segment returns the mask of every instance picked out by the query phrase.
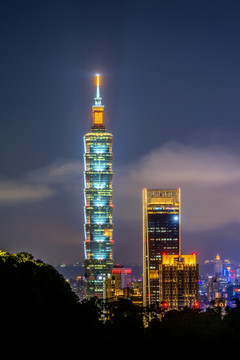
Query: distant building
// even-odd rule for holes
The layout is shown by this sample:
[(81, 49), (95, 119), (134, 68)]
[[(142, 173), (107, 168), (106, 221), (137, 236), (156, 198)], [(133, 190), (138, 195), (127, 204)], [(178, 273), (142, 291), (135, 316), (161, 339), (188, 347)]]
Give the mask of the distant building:
[(234, 291), (233, 298), (238, 299), (239, 301), (240, 297), (240, 284), (237, 282), (235, 282), (234, 287)]
[(132, 281), (132, 286), (130, 294), (131, 301), (135, 304), (139, 306), (141, 306), (143, 305), (142, 292), (142, 281), (138, 280), (134, 280), (136, 281)]
[(222, 275), (223, 269), (222, 262), (218, 253), (214, 261), (214, 276), (218, 277)]
[(226, 288), (226, 292), (228, 301), (231, 302), (234, 296), (234, 285), (232, 284), (230, 282)]
[(226, 298), (222, 297), (219, 297), (215, 298), (212, 302), (212, 306), (215, 307), (219, 307), (223, 310), (225, 309), (227, 305), (227, 301)]
[(132, 285), (132, 269), (118, 265), (113, 267), (112, 272), (106, 279), (106, 298), (110, 300), (112, 299), (115, 300), (120, 298), (124, 298), (130, 300), (137, 305), (142, 305), (142, 293), (139, 288), (136, 284), (137, 282), (134, 283), (134, 288)]
[(236, 269), (236, 278), (240, 278), (240, 266), (238, 265)]
[(86, 292), (85, 281), (84, 277), (80, 276), (79, 276), (75, 278), (71, 278), (67, 280), (70, 285), (72, 289), (77, 295), (79, 299), (80, 302), (85, 299), (86, 295)]
[(132, 279), (131, 278), (132, 269), (117, 265), (112, 268), (112, 272), (108, 276), (106, 280), (106, 297), (109, 298), (113, 298), (121, 296), (127, 296), (127, 292), (125, 290), (125, 292), (122, 290), (131, 288)]
[(172, 255), (178, 255), (180, 251), (181, 214), (181, 203), (180, 199), (181, 193), (180, 188), (175, 189), (143, 189), (142, 193), (143, 207), (143, 305), (158, 304), (159, 302), (159, 267), (163, 254)]
[(159, 298), (160, 304), (164, 304), (165, 308), (172, 309), (181, 309), (185, 307), (199, 307), (199, 266), (196, 261), (196, 254), (194, 253), (191, 255), (163, 255), (161, 261), (159, 268)]
[(209, 279), (207, 286), (207, 294), (209, 302), (213, 301), (215, 298), (219, 298), (221, 296), (220, 293), (220, 279), (214, 276)]
[(132, 285), (132, 269), (130, 268), (125, 267), (117, 265), (118, 266), (114, 266), (112, 270), (112, 275), (119, 279), (119, 287), (122, 288), (130, 288)]

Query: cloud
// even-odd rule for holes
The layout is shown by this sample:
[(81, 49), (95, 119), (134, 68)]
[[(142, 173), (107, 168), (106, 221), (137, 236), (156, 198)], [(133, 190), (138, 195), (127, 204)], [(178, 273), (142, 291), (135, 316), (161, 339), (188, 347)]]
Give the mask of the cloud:
[[(114, 172), (114, 202), (116, 206), (114, 214), (119, 222), (123, 220), (127, 223), (136, 223), (140, 221), (142, 208), (141, 199), (142, 188), (171, 188), (182, 187), (182, 213), (183, 227), (188, 231), (197, 231), (218, 228), (229, 223), (240, 222), (239, 212), (240, 208), (239, 202), (240, 192), (240, 160), (237, 154), (233, 153), (222, 147), (211, 146), (207, 147), (199, 147), (171, 142), (152, 151), (134, 163), (129, 164), (124, 167), (116, 168)], [(0, 180), (0, 205), (42, 201), (51, 197), (56, 196), (63, 191), (77, 191), (82, 197), (83, 183), (83, 164), (79, 160), (65, 159), (56, 161), (46, 166), (26, 173), (21, 179), (13, 180)]]
[(61, 262), (75, 262), (83, 259), (83, 238), (84, 234), (83, 227), (83, 178), (82, 165), (78, 160), (70, 159), (62, 159), (53, 162), (44, 167), (38, 168), (28, 172), (16, 179), (0, 179), (0, 243), (1, 249), (12, 252), (27, 251), (31, 253), (36, 257), (53, 264)]
[[(209, 246), (216, 247), (216, 252), (223, 243), (233, 244), (234, 251), (240, 251), (237, 247), (240, 222), (240, 160), (237, 153), (233, 153), (222, 147), (200, 147), (180, 144), (171, 142), (157, 148), (136, 161), (120, 167), (114, 166), (113, 189), (113, 201), (115, 206), (113, 211), (114, 233), (114, 257), (119, 261), (139, 261), (142, 256), (142, 188), (169, 188), (182, 187), (182, 245), (188, 249), (198, 250), (203, 254)], [(83, 237), (84, 233), (83, 198), (83, 164), (74, 159), (63, 159), (24, 174), (20, 179), (0, 179), (0, 222), (2, 245), (6, 251), (20, 249), (27, 249), (38, 257), (47, 259), (52, 262), (69, 259), (83, 258)]]
[(24, 180), (27, 182), (36, 183), (42, 183), (55, 186), (56, 185), (65, 186), (72, 185), (76, 182), (80, 184), (82, 179), (83, 171), (83, 164), (79, 160), (69, 159), (59, 159), (42, 168), (34, 169), (26, 174), (25, 173)]
[(34, 202), (42, 200), (50, 197), (54, 195), (55, 191), (47, 186), (43, 184), (44, 185), (39, 185), (27, 184), (23, 182), (8, 180), (0, 180), (0, 205), (12, 204), (16, 204), (30, 202)]
[(60, 189), (65, 190), (69, 189), (73, 190), (80, 189), (82, 173), (82, 165), (78, 161), (70, 160), (59, 160), (49, 165), (29, 172), (25, 174), (19, 179), (0, 179), (0, 205), (9, 205), (29, 203), (42, 201), (51, 197), (56, 196)]
[[(155, 149), (137, 161), (122, 167), (114, 168), (114, 202), (116, 206), (114, 213), (118, 221), (124, 221), (128, 223), (140, 222), (142, 209), (141, 198), (142, 188), (171, 188), (182, 187), (182, 213), (183, 227), (189, 231), (195, 231), (218, 228), (232, 222), (240, 222), (239, 212), (240, 208), (239, 202), (240, 190), (240, 160), (237, 154), (222, 147), (213, 146), (205, 147), (198, 147), (190, 145), (185, 145), (170, 141), (163, 146)], [(11, 205), (29, 202), (38, 202), (68, 191), (76, 191), (82, 197), (83, 186), (83, 164), (73, 159), (63, 159), (54, 162), (44, 167), (32, 170), (17, 180), (9, 179), (0, 179), (0, 205), (11, 204)]]
[(189, 231), (195, 231), (219, 228), (229, 223), (233, 223), (240, 222), (240, 205), (239, 201), (240, 195), (240, 160), (237, 154), (231, 152), (222, 147), (197, 147), (170, 142), (161, 147), (154, 150), (136, 162), (116, 171), (115, 189), (116, 195), (116, 205), (119, 207), (118, 214), (122, 219), (128, 222), (137, 222), (141, 217), (141, 194), (142, 188), (172, 188), (181, 187), (182, 191), (182, 212), (183, 228)]

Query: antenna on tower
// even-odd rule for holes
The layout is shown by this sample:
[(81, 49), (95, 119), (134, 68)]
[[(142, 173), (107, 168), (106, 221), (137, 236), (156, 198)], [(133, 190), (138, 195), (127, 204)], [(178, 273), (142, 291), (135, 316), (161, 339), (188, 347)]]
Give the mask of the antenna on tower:
[(95, 106), (101, 106), (101, 102), (102, 98), (100, 96), (100, 75), (98, 74), (96, 74), (96, 91)]
[(98, 74), (96, 74), (96, 84), (97, 88), (96, 97), (99, 98), (100, 96), (100, 87), (99, 89), (100, 85), (100, 75)]

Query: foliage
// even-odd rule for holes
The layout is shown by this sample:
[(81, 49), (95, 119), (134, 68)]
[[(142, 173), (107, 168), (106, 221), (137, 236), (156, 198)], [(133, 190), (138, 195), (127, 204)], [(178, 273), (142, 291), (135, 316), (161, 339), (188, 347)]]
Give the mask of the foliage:
[(104, 301), (103, 306), (104, 316), (105, 322), (104, 331), (106, 332), (108, 339), (112, 337), (120, 337), (124, 336), (125, 339), (129, 338), (133, 341), (137, 342), (142, 335), (143, 329), (143, 308), (132, 303), (129, 299), (120, 298), (117, 300), (110, 300)]
[[(80, 302), (70, 286), (54, 267), (46, 264), (39, 260), (34, 260), (33, 256), (27, 253), (12, 254), (5, 252), (0, 252), (0, 285), (1, 323), (4, 333), (2, 340), (5, 346), (10, 346), (14, 343), (16, 348), (31, 345), (35, 351), (42, 351), (44, 355), (50, 351), (54, 352), (53, 358), (61, 359), (66, 355), (78, 355), (79, 348), (87, 346), (92, 355), (99, 355), (99, 349), (109, 349), (114, 342), (118, 348), (122, 342), (129, 354), (136, 355), (138, 350), (148, 350), (148, 355), (155, 354), (157, 350), (162, 353), (178, 354), (181, 349), (193, 350), (199, 354), (205, 355), (204, 350), (209, 355), (211, 351), (215, 356), (219, 351), (227, 350), (229, 355), (236, 349), (236, 345), (240, 339), (240, 304), (237, 300), (235, 308), (226, 308), (226, 313), (223, 317), (220, 308), (216, 307), (208, 308), (205, 312), (198, 309), (169, 310), (164, 313), (153, 307), (147, 309), (133, 304), (130, 300), (124, 299), (115, 300), (113, 299), (101, 300), (94, 298)], [(146, 321), (151, 318), (147, 327)]]
[[(34, 260), (33, 256), (27, 253), (23, 252), (16, 254), (12, 254), (5, 252), (0, 252), (0, 303), (2, 311), (1, 318), (1, 324), (4, 331), (4, 337), (2, 341), (10, 346), (14, 343), (16, 347), (28, 346), (31, 345), (36, 349), (49, 352), (52, 348), (56, 356), (57, 351), (62, 354), (80, 339), (78, 338), (83, 338), (86, 331), (94, 324), (94, 315), (96, 324), (99, 318), (93, 312), (93, 304), (86, 306), (79, 304), (78, 298), (62, 275), (59, 274), (55, 268), (38, 260)], [(88, 319), (92, 319), (90, 323)]]

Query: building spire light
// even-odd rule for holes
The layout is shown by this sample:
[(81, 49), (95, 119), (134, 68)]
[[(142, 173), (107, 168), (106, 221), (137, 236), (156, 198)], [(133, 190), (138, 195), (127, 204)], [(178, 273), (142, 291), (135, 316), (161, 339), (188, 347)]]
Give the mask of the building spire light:
[(102, 98), (100, 96), (100, 75), (98, 74), (96, 74), (96, 93), (95, 102), (94, 106), (102, 106), (101, 102)]
[(97, 89), (96, 96), (98, 99), (100, 96), (100, 89), (99, 91), (100, 83), (100, 75), (98, 74), (96, 74), (96, 85)]

